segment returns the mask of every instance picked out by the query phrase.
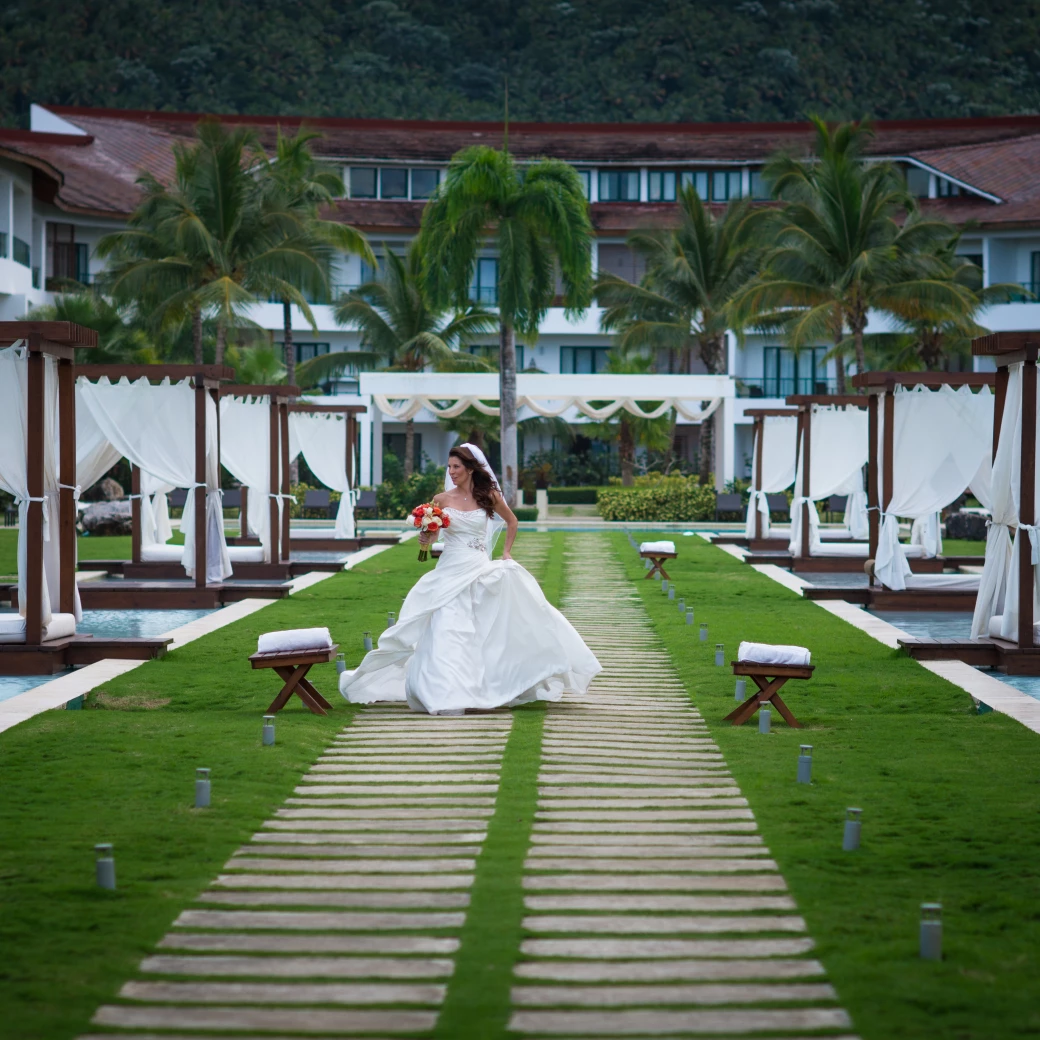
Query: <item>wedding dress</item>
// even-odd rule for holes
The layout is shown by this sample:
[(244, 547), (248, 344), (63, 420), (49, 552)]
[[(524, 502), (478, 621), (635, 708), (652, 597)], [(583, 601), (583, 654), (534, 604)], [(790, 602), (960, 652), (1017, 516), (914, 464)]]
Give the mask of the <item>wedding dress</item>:
[(487, 547), (487, 517), (481, 509), (464, 511), (447, 508), (451, 524), (440, 533), (445, 547), (434, 569), (420, 578), (407, 595), (396, 625), (386, 629), (355, 671), (341, 674), (340, 691), (350, 702), (406, 701), (413, 710), (436, 714), (519, 705), (534, 700), (559, 700), (565, 692), (583, 694), (602, 667), (570, 623), (545, 598), (535, 579), (515, 561), (490, 560)]

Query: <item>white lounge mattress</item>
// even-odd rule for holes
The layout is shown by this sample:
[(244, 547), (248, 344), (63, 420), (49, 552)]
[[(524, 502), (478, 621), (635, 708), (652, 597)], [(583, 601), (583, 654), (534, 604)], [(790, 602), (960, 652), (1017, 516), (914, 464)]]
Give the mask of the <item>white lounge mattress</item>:
[(906, 589), (918, 591), (938, 590), (978, 592), (980, 585), (980, 574), (924, 574), (922, 575), (912, 575), (906, 578)]
[[(0, 614), (0, 643), (9, 644), (25, 643), (26, 637), (26, 620), (17, 613), (10, 614)], [(65, 613), (54, 613), (50, 623), (44, 628), (43, 641), (49, 641), (69, 637), (76, 634), (76, 622), (73, 614)]]
[[(160, 544), (141, 547), (141, 562), (160, 563), (181, 563), (184, 550), (183, 545)], [(259, 546), (227, 546), (229, 558), (233, 564), (237, 562), (264, 562), (263, 548)]]

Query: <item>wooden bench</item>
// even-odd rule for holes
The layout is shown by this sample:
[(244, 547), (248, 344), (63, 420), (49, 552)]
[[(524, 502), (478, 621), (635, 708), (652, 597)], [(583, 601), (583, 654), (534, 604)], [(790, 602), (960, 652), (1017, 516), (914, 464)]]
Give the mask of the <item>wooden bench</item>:
[(338, 644), (334, 644), (326, 648), (280, 652), (255, 653), (248, 658), (253, 669), (272, 668), (284, 681), (284, 685), (267, 710), (269, 714), (274, 714), (281, 710), (295, 693), (312, 713), (325, 716), (333, 707), (317, 690), (306, 677), (307, 673), (314, 664), (327, 663), (335, 660)]
[(640, 550), (639, 555), (643, 559), (649, 559), (653, 565), (646, 573), (645, 578), (649, 579), (653, 577), (656, 573), (660, 573), (665, 580), (671, 580), (664, 567), (664, 561), (677, 558), (678, 552), (645, 551)]
[(778, 693), (789, 679), (811, 679), (815, 665), (801, 666), (775, 665), (736, 661), (732, 665), (734, 675), (750, 677), (758, 687), (758, 691), (754, 693), (724, 719), (736, 726), (744, 724), (763, 706), (773, 705), (792, 728), (803, 728)]

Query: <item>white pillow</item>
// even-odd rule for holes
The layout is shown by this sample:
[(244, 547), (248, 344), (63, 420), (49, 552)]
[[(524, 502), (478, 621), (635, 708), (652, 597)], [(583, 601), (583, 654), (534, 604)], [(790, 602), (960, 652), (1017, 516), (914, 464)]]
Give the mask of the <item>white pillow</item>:
[(328, 628), (310, 628), (276, 631), (260, 635), (258, 642), (258, 653), (266, 653), (287, 652), (326, 649), (332, 645), (332, 639)]
[(764, 644), (744, 641), (740, 643), (737, 657), (738, 661), (747, 663), (781, 665), (801, 667), (810, 665), (811, 655), (808, 649), (797, 646)]
[(641, 543), (639, 548), (640, 552), (653, 553), (675, 553), (676, 550), (674, 541), (655, 541), (653, 542), (645, 542)]

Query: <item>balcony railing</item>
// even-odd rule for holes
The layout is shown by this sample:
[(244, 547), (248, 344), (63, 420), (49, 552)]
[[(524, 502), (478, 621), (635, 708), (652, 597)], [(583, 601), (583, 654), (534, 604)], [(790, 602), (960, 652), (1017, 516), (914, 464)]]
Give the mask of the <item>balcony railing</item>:
[(27, 267), (31, 267), (31, 252), (29, 244), (25, 242), (16, 236), (13, 236), (13, 253), (12, 257), (15, 262)]
[(735, 376), (737, 396), (747, 398), (783, 398), (790, 395), (801, 394), (834, 394), (836, 390), (836, 383), (833, 379), (805, 377), (804, 378), (768, 377), (759, 378), (739, 376)]

